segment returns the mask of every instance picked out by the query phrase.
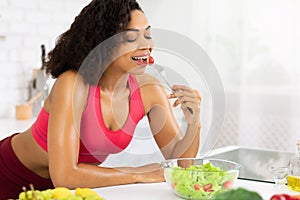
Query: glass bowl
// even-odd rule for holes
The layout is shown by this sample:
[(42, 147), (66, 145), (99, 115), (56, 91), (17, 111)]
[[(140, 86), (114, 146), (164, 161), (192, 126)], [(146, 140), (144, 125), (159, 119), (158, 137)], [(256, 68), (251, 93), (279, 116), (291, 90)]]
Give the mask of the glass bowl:
[(234, 182), (237, 178), (239, 173), (240, 164), (230, 161), (218, 159), (212, 159), (206, 158), (202, 159), (198, 158), (182, 158), (180, 159), (174, 159), (163, 161), (161, 164), (164, 170), (164, 174), (166, 182), (175, 193), (177, 195), (183, 198), (195, 200), (206, 199), (204, 200), (211, 199), (218, 193), (231, 188)]

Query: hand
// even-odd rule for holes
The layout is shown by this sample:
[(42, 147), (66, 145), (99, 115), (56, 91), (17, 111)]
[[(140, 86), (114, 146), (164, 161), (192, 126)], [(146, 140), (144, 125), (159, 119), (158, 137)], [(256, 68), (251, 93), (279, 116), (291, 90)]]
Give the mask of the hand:
[(172, 86), (173, 93), (169, 95), (169, 98), (177, 98), (173, 105), (171, 106), (175, 107), (181, 104), (181, 108), (183, 111), (188, 124), (194, 124), (199, 122), (200, 118), (200, 106), (201, 98), (197, 90), (194, 90), (186, 86), (179, 85), (176, 85)]
[(160, 164), (156, 163), (152, 163), (154, 164), (150, 164), (134, 168), (136, 169), (136, 176), (135, 174), (136, 182), (139, 183), (148, 183), (159, 182), (163, 182), (165, 181), (164, 177), (164, 173), (163, 169)]

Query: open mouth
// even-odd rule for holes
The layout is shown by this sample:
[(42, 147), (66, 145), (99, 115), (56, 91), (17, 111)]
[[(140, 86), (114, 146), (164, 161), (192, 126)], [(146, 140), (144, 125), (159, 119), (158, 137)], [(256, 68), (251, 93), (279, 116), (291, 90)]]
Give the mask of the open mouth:
[(143, 65), (148, 64), (148, 57), (150, 56), (134, 56), (133, 55), (132, 60), (139, 65)]

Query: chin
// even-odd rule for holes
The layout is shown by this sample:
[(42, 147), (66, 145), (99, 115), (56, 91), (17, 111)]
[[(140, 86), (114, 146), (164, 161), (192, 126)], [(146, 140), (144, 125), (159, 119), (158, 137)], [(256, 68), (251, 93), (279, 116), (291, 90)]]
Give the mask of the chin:
[(141, 65), (129, 71), (130, 74), (135, 75), (139, 75), (144, 74), (146, 69), (147, 65), (141, 66)]

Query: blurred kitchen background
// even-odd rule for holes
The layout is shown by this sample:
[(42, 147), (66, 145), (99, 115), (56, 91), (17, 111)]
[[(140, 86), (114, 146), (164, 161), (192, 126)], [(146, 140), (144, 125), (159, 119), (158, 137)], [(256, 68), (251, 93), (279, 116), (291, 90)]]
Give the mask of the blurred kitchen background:
[[(236, 145), (295, 152), (296, 148), (296, 141), (300, 136), (300, 1), (296, 0), (158, 0), (138, 0), (146, 14), (152, 27), (166, 29), (178, 32), (190, 38), (201, 46), (211, 58), (215, 64), (223, 81), (226, 97), (226, 114), (222, 134), (216, 144), (215, 148), (231, 145)], [(1, 68), (0, 79), (0, 116), (4, 121), (0, 122), (1, 132), (8, 131), (8, 125), (15, 126), (11, 121), (15, 119), (15, 105), (28, 99), (28, 83), (32, 80), (33, 69), (41, 67), (41, 44), (44, 44), (47, 52), (54, 47), (57, 36), (68, 29), (74, 18), (85, 5), (91, 1), (85, 0), (54, 0), (50, 1), (42, 0), (0, 0), (0, 64)]]

